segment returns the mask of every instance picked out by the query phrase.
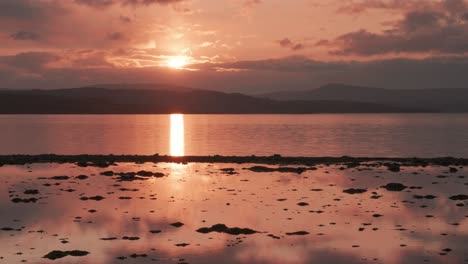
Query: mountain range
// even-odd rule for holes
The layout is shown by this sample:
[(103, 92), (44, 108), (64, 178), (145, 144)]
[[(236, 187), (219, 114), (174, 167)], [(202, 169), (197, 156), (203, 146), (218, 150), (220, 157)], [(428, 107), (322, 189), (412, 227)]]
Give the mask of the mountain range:
[(161, 84), (103, 84), (92, 86), (68, 89), (46, 90), (12, 90), (4, 89), (0, 90), (0, 114), (164, 114), (177, 112), (191, 114), (299, 114), (322, 113), (395, 113), (418, 112), (468, 112), (468, 89), (412, 90), (393, 90), (332, 84), (307, 91), (286, 91), (254, 96), (237, 93), (228, 93)]
[(299, 91), (282, 91), (259, 95), (262, 97), (277, 100), (307, 100), (311, 101), (320, 100), (333, 101), (364, 102), (385, 105), (405, 109), (411, 109), (415, 110), (423, 108), (435, 112), (468, 112), (468, 89), (458, 88), (424, 89), (388, 89), (356, 86), (341, 84), (330, 84), (314, 89)]

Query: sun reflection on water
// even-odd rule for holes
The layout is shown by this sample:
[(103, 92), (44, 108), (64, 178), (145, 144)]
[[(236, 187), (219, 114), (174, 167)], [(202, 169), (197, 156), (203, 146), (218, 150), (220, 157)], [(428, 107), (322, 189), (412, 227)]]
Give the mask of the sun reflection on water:
[(171, 114), (170, 117), (170, 155), (173, 156), (184, 156), (185, 154), (184, 130), (184, 118), (183, 114)]

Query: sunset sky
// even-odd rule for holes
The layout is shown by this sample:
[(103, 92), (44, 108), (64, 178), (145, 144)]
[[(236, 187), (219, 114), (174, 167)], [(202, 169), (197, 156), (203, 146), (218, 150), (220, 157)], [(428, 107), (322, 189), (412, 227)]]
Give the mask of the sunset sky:
[(0, 88), (64, 88), (103, 83), (132, 83), (151, 82), (176, 84), (199, 88), (256, 93), (275, 90), (294, 90), (314, 88), (326, 83), (335, 82), (391, 88), (439, 88), (468, 87), (468, 1), (458, 0), (215, 0), (0, 0)]

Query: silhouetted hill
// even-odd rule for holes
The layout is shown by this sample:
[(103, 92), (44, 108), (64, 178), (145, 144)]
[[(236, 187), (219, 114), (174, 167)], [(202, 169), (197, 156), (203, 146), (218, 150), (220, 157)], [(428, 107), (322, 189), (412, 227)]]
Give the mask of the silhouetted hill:
[(129, 90), (130, 85), (116, 87), (109, 85), (96, 86), (70, 89), (46, 90), (0, 91), (0, 114), (161, 114), (178, 112), (187, 113), (231, 114), (236, 113), (252, 114), (257, 113), (292, 113), (296, 114), (315, 113), (379, 113), (400, 112), (423, 111), (416, 109), (410, 109), (370, 103), (318, 100), (314, 101), (297, 100), (293, 101), (279, 101), (263, 98), (258, 98), (241, 94), (231, 94), (206, 90), (199, 90), (187, 88), (182, 88), (173, 90), (169, 88), (145, 87), (138, 86)]
[(468, 89), (452, 89), (448, 88), (440, 89), (413, 89), (409, 90), (397, 89), (387, 89), (355, 86), (340, 84), (329, 84), (316, 89), (301, 91), (283, 91), (260, 95), (261, 97), (279, 100), (321, 100), (338, 101), (363, 102), (388, 105), (396, 107), (409, 108), (423, 108), (430, 109), (441, 112), (468, 112)]

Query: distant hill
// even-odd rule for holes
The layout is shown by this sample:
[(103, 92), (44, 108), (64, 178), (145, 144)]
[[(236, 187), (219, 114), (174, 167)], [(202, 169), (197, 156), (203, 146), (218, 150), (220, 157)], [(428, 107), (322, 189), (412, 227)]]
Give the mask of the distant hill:
[(200, 90), (182, 87), (174, 88), (170, 86), (144, 85), (126, 85), (100, 85), (79, 88), (52, 90), (24, 90), (20, 91), (8, 90), (0, 90), (0, 114), (164, 114), (177, 112), (199, 114), (258, 114), (262, 113), (281, 114), (332, 113), (382, 113), (428, 111), (424, 109), (420, 109), (389, 106), (381, 104), (356, 102), (320, 100), (308, 101), (303, 100), (281, 101), (254, 97), (236, 93), (227, 93), (205, 90)]
[(363, 102), (380, 104), (408, 109), (415, 109), (422, 108), (431, 109), (438, 112), (468, 112), (468, 89), (452, 89), (448, 88), (440, 89), (414, 89), (410, 90), (396, 89), (387, 89), (355, 86), (340, 84), (329, 84), (316, 89), (301, 91), (283, 91), (260, 95), (261, 97), (279, 100), (321, 100), (336, 101)]

